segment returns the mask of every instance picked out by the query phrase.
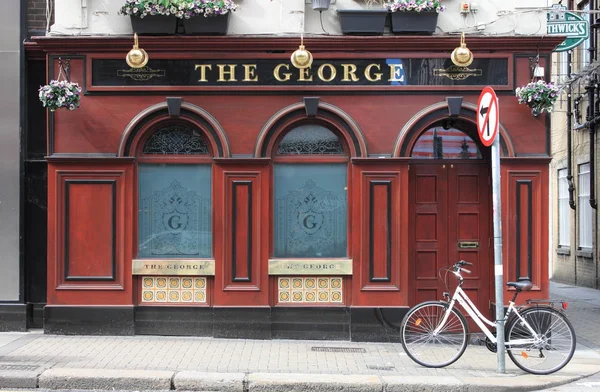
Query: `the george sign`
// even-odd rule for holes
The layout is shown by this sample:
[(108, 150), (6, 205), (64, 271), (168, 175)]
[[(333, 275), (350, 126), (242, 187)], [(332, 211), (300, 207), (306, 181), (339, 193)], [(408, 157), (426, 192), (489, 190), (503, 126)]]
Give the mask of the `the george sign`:
[(215, 275), (215, 261), (211, 259), (183, 260), (146, 259), (133, 259), (132, 274), (135, 275), (183, 275), (206, 276), (211, 276)]
[(499, 125), (499, 114), (498, 99), (493, 88), (486, 86), (482, 91), (479, 98), (477, 108), (477, 126), (481, 142), (488, 147), (492, 145), (497, 134)]
[(269, 275), (352, 275), (352, 260), (348, 259), (341, 260), (331, 259), (308, 259), (304, 260), (298, 259), (269, 259)]
[(581, 15), (566, 11), (567, 7), (562, 5), (554, 4), (551, 11), (547, 13), (547, 35), (560, 35), (568, 37), (553, 51), (558, 52), (566, 51), (576, 47), (589, 37), (589, 23)]
[(120, 92), (123, 87), (147, 88), (164, 87), (176, 89), (189, 86), (195, 89), (217, 89), (222, 92), (222, 87), (236, 89), (243, 86), (245, 90), (253, 88), (265, 89), (265, 87), (288, 88), (296, 86), (357, 87), (403, 88), (410, 86), (422, 86), (428, 88), (432, 86), (509, 86), (508, 58), (479, 58), (473, 64), (473, 69), (454, 69), (449, 58), (380, 58), (338, 59), (316, 59), (310, 68), (299, 70), (292, 66), (288, 59), (151, 59), (144, 68), (130, 68), (123, 59), (96, 58), (91, 60), (91, 90), (101, 90), (106, 91), (108, 87), (117, 87)]

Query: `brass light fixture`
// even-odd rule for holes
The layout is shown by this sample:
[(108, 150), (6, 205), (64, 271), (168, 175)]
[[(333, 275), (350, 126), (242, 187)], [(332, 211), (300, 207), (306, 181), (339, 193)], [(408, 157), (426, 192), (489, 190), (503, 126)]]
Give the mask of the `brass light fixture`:
[(451, 55), (451, 59), (454, 64), (459, 67), (468, 67), (473, 61), (473, 55), (471, 51), (467, 48), (465, 40), (465, 36), (464, 31), (461, 35), (461, 41), (460, 46), (454, 49)]
[(139, 48), (138, 39), (137, 33), (134, 33), (134, 44), (132, 49), (127, 53), (126, 57), (126, 61), (129, 66), (133, 68), (142, 68), (148, 63), (149, 57), (147, 53), (144, 49)]
[(290, 60), (293, 66), (299, 69), (304, 69), (310, 67), (313, 61), (313, 56), (309, 51), (305, 49), (303, 42), (303, 37), (301, 34), (301, 43), (298, 49), (293, 52), (291, 56)]

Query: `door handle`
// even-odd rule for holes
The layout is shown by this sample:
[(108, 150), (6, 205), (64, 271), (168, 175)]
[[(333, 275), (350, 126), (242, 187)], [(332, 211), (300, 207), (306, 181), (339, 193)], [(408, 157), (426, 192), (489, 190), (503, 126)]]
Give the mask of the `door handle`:
[(479, 248), (479, 242), (475, 242), (471, 241), (472, 242), (466, 241), (461, 241), (459, 242), (458, 243), (458, 247), (462, 249), (469, 248)]

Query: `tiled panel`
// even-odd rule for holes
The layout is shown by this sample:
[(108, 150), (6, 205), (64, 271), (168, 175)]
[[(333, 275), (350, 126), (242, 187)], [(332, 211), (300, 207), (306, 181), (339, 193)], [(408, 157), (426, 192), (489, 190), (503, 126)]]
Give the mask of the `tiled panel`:
[(165, 276), (144, 276), (142, 279), (142, 304), (175, 303), (197, 303), (206, 304), (206, 291), (207, 281), (206, 277), (187, 277)]
[(343, 283), (341, 277), (280, 277), (278, 280), (278, 302), (281, 304), (306, 304), (329, 303), (343, 303), (342, 287)]

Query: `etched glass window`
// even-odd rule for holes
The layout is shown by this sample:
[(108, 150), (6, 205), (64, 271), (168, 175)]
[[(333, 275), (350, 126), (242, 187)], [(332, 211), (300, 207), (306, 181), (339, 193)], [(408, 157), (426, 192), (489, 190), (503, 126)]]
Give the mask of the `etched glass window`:
[(209, 153), (208, 145), (203, 137), (198, 130), (188, 127), (180, 125), (170, 125), (161, 128), (153, 133), (144, 144), (143, 153), (151, 155), (175, 154), (184, 155), (204, 155)]
[(139, 164), (139, 201), (138, 212), (139, 216), (138, 257), (143, 258), (208, 258), (212, 256), (211, 197), (211, 165), (144, 164)]
[(322, 126), (314, 124), (309, 124), (296, 127), (285, 135), (279, 144), (278, 155), (303, 155), (326, 154), (331, 155), (344, 153), (340, 140), (332, 131)]
[(413, 149), (411, 156), (412, 158), (429, 159), (483, 159), (475, 142), (467, 135), (461, 131), (455, 128), (445, 129), (441, 126), (431, 128), (422, 134), (417, 141)]
[(275, 205), (274, 212), (274, 256), (281, 258), (298, 257), (302, 258), (347, 257), (347, 164), (277, 164), (274, 168)]

